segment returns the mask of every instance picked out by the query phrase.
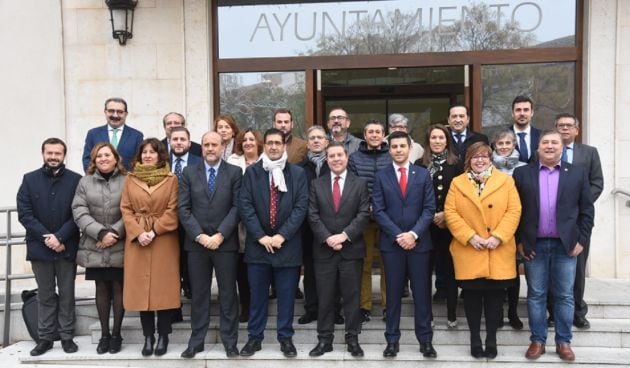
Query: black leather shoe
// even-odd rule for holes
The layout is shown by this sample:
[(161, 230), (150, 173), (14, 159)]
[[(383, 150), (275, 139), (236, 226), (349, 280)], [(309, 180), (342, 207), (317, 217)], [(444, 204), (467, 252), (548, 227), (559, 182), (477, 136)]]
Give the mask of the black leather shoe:
[(512, 328), (516, 330), (522, 330), (523, 328), (523, 324), (519, 317), (516, 315), (509, 315), (508, 317), (509, 323)]
[(120, 352), (123, 338), (120, 336), (112, 336), (112, 337), (109, 343), (109, 353), (111, 354), (115, 354), (119, 352)]
[(102, 336), (99, 340), (96, 350), (97, 354), (101, 355), (102, 354), (109, 352), (110, 346), (110, 341), (111, 337), (109, 336)]
[(397, 343), (387, 343), (387, 345), (384, 351), (383, 352), (383, 357), (387, 358), (391, 358), (396, 357), (398, 352), (399, 352), (399, 344)]
[(239, 351), (235, 344), (234, 346), (229, 346), (225, 348), (226, 354), (227, 357), (230, 358), (238, 357), (239, 355)]
[(348, 341), (347, 344), (347, 351), (350, 352), (353, 357), (362, 357), (364, 356), (364, 352), (357, 341)]
[(204, 348), (203, 344), (201, 344), (195, 347), (186, 347), (188, 348), (179, 355), (183, 358), (189, 359), (194, 358), (195, 354), (201, 352), (205, 349)]
[(169, 340), (169, 339), (168, 335), (164, 335), (160, 334), (156, 345), (154, 353), (156, 356), (160, 356), (164, 355), (167, 351)]
[(251, 339), (249, 339), (245, 345), (241, 350), (240, 352), (240, 356), (244, 356), (246, 357), (253, 356), (256, 352), (261, 350), (261, 342), (257, 340)]
[(296, 357), (297, 355), (297, 351), (291, 339), (288, 339), (281, 342), (280, 343), (281, 350), (285, 357), (290, 358)]
[(425, 343), (420, 343), (420, 352), (424, 354), (422, 355), (426, 358), (435, 358), (437, 357), (437, 353), (433, 346), (431, 342), (427, 342)]
[(484, 354), (485, 357), (489, 359), (495, 359), (498, 353), (496, 343), (495, 345), (487, 344), (486, 347)]
[(481, 358), (485, 357), (485, 354), (482, 346), (481, 343), (477, 343), (479, 344), (471, 344), (470, 351), (471, 349), (471, 356), (475, 358)]
[(309, 356), (313, 357), (317, 357), (321, 356), (327, 352), (331, 352), (333, 349), (332, 344), (328, 343), (319, 342), (314, 349), (313, 349), (309, 352)]
[(583, 329), (589, 329), (590, 327), (590, 322), (584, 317), (580, 317), (576, 316), (573, 321), (573, 325), (578, 328)]
[(270, 290), (269, 299), (276, 299), (277, 297), (277, 293), (275, 287), (272, 286)]
[(142, 355), (145, 356), (149, 356), (153, 354), (154, 350), (155, 337), (152, 335), (148, 336), (145, 336), (145, 342), (142, 351)]
[(306, 312), (305, 314), (301, 316), (298, 320), (298, 324), (303, 325), (303, 324), (307, 324), (317, 320), (317, 314), (313, 312)]
[(61, 340), (61, 344), (64, 352), (67, 353), (74, 353), (78, 351), (78, 347), (75, 342), (71, 339), (67, 339), (65, 340)]
[(336, 314), (334, 319), (334, 323), (337, 325), (342, 325), (346, 322), (345, 321), (344, 317), (340, 314)]
[(33, 356), (38, 356), (43, 354), (49, 350), (53, 348), (53, 342), (49, 340), (44, 339), (40, 339), (40, 340), (35, 347), (30, 351), (30, 355)]

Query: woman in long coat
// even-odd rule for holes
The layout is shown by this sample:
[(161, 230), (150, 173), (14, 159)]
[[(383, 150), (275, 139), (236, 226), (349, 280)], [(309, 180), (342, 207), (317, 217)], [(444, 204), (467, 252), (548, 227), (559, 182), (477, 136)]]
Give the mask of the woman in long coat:
[(136, 156), (133, 171), (129, 174), (123, 190), (121, 206), (126, 232), (124, 267), (124, 306), (126, 310), (140, 311), (141, 322), (145, 341), (142, 353), (145, 357), (154, 353), (155, 311), (157, 311), (158, 341), (155, 347), (155, 355), (162, 355), (166, 353), (168, 344), (168, 336), (171, 332), (171, 310), (180, 307), (179, 243), (178, 238), (177, 196), (178, 186), (176, 176), (170, 172), (166, 149), (157, 138), (150, 138), (143, 141)]

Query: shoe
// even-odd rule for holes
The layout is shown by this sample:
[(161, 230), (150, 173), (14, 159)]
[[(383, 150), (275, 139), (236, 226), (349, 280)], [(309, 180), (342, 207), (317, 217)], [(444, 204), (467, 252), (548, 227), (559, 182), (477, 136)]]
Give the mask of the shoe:
[(288, 358), (292, 358), (297, 356), (297, 351), (291, 339), (290, 338), (281, 342), (280, 343), (280, 349), (284, 355), (284, 356)]
[(239, 317), (239, 321), (240, 323), (244, 323), (248, 322), (249, 317), (249, 313), (247, 312), (242, 312)]
[(409, 285), (407, 284), (406, 284), (403, 289), (402, 297), (409, 297), (410, 293), (409, 289)]
[(321, 356), (327, 352), (332, 352), (333, 348), (331, 343), (327, 343), (319, 342), (316, 346), (316, 347), (312, 349), (309, 353), (310, 358), (311, 357), (317, 357)]
[(119, 352), (120, 352), (123, 339), (121, 336), (112, 336), (112, 337), (109, 342), (109, 353), (111, 354), (115, 354)]
[(305, 314), (301, 316), (298, 320), (298, 324), (302, 325), (311, 323), (312, 322), (317, 320), (317, 314), (313, 312), (306, 312)]
[(484, 354), (485, 357), (489, 359), (495, 359), (498, 353), (496, 343), (492, 344), (490, 344), (486, 343), (486, 348)]
[(192, 299), (192, 293), (190, 287), (186, 287), (182, 289), (184, 290), (183, 291), (184, 297), (190, 300)]
[(347, 351), (351, 353), (351, 356), (356, 357), (362, 357), (364, 356), (364, 352), (357, 341), (348, 341), (347, 344)]
[(433, 296), (433, 301), (435, 302), (439, 302), (446, 301), (447, 297), (447, 292), (445, 288), (438, 288)]
[(297, 287), (295, 295), (295, 299), (302, 299), (304, 298), (304, 294), (303, 293), (299, 288), (300, 287)]
[(179, 308), (174, 310), (173, 311), (171, 315), (171, 323), (178, 323), (183, 322), (183, 317), (182, 310), (183, 309)]
[(336, 314), (334, 319), (334, 323), (337, 325), (342, 325), (346, 322), (345, 321), (344, 317), (340, 314)]
[(522, 330), (523, 328), (523, 324), (519, 317), (516, 315), (509, 315), (508, 318), (509, 323), (512, 328), (516, 330)]
[(371, 312), (367, 310), (362, 308), (360, 310), (362, 319), (362, 323), (369, 322), (370, 320)]
[(525, 357), (530, 360), (534, 360), (538, 359), (541, 355), (545, 353), (545, 347), (542, 343), (538, 342), (532, 342), (526, 352)]
[(145, 356), (149, 356), (153, 354), (154, 350), (155, 337), (152, 335), (148, 336), (145, 336), (145, 342), (142, 351), (142, 355)]
[(386, 309), (383, 309), (383, 315), (382, 319), (385, 323), (387, 319)]
[(383, 352), (383, 357), (388, 358), (392, 358), (396, 357), (398, 352), (399, 352), (399, 343), (387, 343), (385, 350)]
[(38, 356), (43, 354), (49, 350), (53, 348), (53, 341), (48, 340), (44, 339), (40, 339), (36, 346), (30, 351), (30, 355), (33, 356)]
[(249, 339), (245, 345), (241, 350), (240, 352), (240, 356), (244, 356), (246, 357), (253, 356), (256, 352), (261, 350), (261, 342), (257, 340), (251, 339)]
[(574, 316), (573, 324), (574, 326), (580, 329), (589, 329), (590, 327), (590, 322), (584, 317), (580, 317), (576, 316), (575, 318)]
[(471, 356), (478, 359), (478, 358), (482, 358), (485, 357), (485, 356), (482, 345), (479, 343), (477, 344), (471, 344), (470, 351), (471, 349)]
[(156, 356), (160, 356), (164, 355), (167, 351), (168, 344), (169, 342), (169, 338), (167, 334), (162, 335), (161, 333), (158, 338), (157, 344), (156, 344), (154, 353)]
[(225, 348), (226, 356), (229, 358), (234, 358), (239, 356), (239, 351), (235, 344), (234, 346), (229, 346)]
[(575, 359), (575, 355), (571, 348), (570, 344), (568, 343), (564, 343), (562, 344), (556, 344), (556, 352), (562, 360), (569, 361), (574, 361)]
[(65, 340), (61, 340), (61, 344), (64, 352), (67, 353), (74, 353), (78, 351), (78, 347), (75, 342), (71, 339), (67, 339)]
[(423, 353), (423, 357), (428, 358), (435, 358), (437, 357), (437, 353), (433, 346), (431, 342), (427, 342), (425, 343), (420, 343), (420, 352)]
[(195, 347), (187, 347), (187, 349), (180, 354), (181, 357), (187, 359), (191, 359), (195, 357), (196, 353), (203, 352), (204, 348), (203, 344), (201, 344)]
[(272, 286), (270, 290), (269, 299), (276, 299), (277, 297), (277, 295), (275, 287)]
[(99, 340), (96, 350), (97, 354), (101, 355), (108, 352), (110, 348), (110, 342), (111, 336), (102, 336)]
[(453, 329), (457, 328), (458, 324), (458, 321), (456, 320), (447, 320), (447, 328), (449, 329)]

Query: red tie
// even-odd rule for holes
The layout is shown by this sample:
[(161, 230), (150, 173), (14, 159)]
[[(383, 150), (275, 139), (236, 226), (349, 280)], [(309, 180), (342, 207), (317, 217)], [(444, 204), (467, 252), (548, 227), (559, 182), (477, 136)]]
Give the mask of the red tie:
[(338, 213), (339, 209), (339, 206), (341, 198), (341, 192), (339, 183), (340, 177), (341, 176), (336, 176), (333, 185), (333, 194), (332, 192), (333, 198), (333, 203), (335, 212)]
[(406, 168), (401, 168), (403, 167), (399, 168), (400, 172), (400, 180), (399, 182), (400, 188), (403, 198), (406, 196), (407, 182)]
[(276, 187), (272, 176), (271, 184), (270, 189), (270, 224), (272, 228), (276, 228), (277, 203), (278, 197), (278, 191), (277, 187)]

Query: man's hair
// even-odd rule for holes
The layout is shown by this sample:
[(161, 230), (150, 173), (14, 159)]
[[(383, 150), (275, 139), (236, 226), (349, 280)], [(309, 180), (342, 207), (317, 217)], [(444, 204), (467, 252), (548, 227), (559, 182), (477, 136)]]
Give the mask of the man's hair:
[(60, 139), (55, 137), (51, 137), (44, 140), (41, 146), (41, 150), (43, 154), (44, 153), (45, 145), (49, 144), (53, 145), (55, 144), (59, 144), (63, 146), (63, 151), (64, 155), (66, 155), (67, 149), (67, 147), (64, 141)]
[(342, 147), (346, 155), (348, 155), (348, 151), (345, 145), (341, 142), (335, 141), (333, 140), (325, 149), (328, 156), (328, 150), (332, 147)]
[(529, 102), (531, 106), (531, 109), (534, 110), (534, 103), (532, 99), (528, 96), (523, 95), (519, 95), (515, 97), (512, 103), (512, 110), (514, 110), (514, 106), (518, 103)]
[(284, 132), (276, 128), (270, 128), (264, 133), (264, 137), (263, 140), (265, 144), (267, 141), (267, 137), (270, 135), (280, 135), (283, 143), (285, 142), (285, 136)]
[(277, 115), (278, 114), (289, 114), (290, 116), (290, 120), (293, 121), (293, 116), (291, 111), (287, 108), (279, 108), (275, 110), (273, 114), (273, 119), (274, 123)]
[(557, 115), (556, 114), (554, 121), (554, 126), (558, 127), (557, 126), (557, 125), (560, 119), (565, 118), (570, 118), (574, 120), (575, 127), (578, 128), (579, 128), (579, 121), (576, 116), (570, 113), (561, 113)]
[(538, 140), (539, 145), (540, 143), (544, 137), (551, 135), (557, 135), (561, 137), (562, 137), (561, 133), (556, 129), (555, 128), (553, 129), (548, 129), (544, 130), (540, 133), (539, 142)]
[(398, 139), (403, 138), (407, 140), (408, 146), (411, 146), (411, 139), (409, 135), (405, 132), (399, 131), (398, 131), (391, 133), (388, 137), (388, 144), (391, 148), (391, 141), (394, 139)]
[(166, 118), (170, 115), (176, 115), (180, 117), (182, 121), (182, 126), (184, 126), (186, 125), (186, 121), (185, 117), (181, 114), (177, 112), (170, 112), (166, 114), (165, 114), (163, 118), (163, 126), (167, 125), (166, 124)]
[(460, 107), (465, 109), (466, 113), (467, 116), (471, 116), (470, 115), (468, 107), (462, 104), (454, 104), (450, 106), (449, 105), (448, 112), (448, 116), (450, 116), (451, 112), (452, 109), (455, 108)]
[(104, 104), (104, 108), (106, 111), (108, 103), (112, 102), (121, 103), (124, 105), (124, 111), (127, 112), (128, 112), (127, 106), (127, 102), (123, 99), (118, 97), (113, 97), (107, 99)]
[(369, 119), (365, 124), (364, 129), (364, 133), (366, 132), (368, 124), (369, 125), (379, 125), (381, 128), (383, 132), (384, 135), (385, 133), (385, 127), (383, 123), (375, 119)]
[(324, 135), (325, 136), (326, 136), (326, 132), (324, 128), (320, 125), (312, 125), (306, 132), (306, 136), (308, 137), (311, 132), (317, 130), (321, 131)]
[(177, 127), (173, 127), (171, 131), (171, 135), (176, 132), (185, 132), (189, 140), (190, 140), (190, 133), (188, 129), (186, 127), (182, 126), (175, 126)]
[(345, 115), (349, 118), (350, 118), (350, 114), (342, 107), (338, 106), (335, 106), (329, 110), (328, 115), (329, 116), (332, 111), (336, 110), (340, 110), (344, 111)]
[(406, 126), (407, 128), (408, 124), (408, 119), (405, 115), (396, 113), (394, 113), (390, 115), (388, 120), (388, 124), (391, 130), (391, 126), (396, 123), (400, 123)]

